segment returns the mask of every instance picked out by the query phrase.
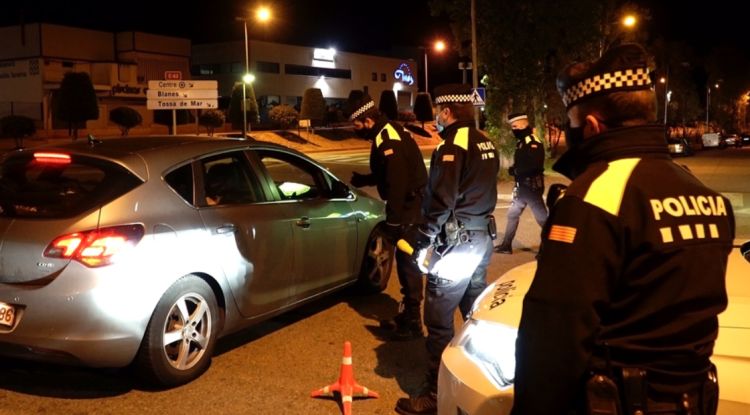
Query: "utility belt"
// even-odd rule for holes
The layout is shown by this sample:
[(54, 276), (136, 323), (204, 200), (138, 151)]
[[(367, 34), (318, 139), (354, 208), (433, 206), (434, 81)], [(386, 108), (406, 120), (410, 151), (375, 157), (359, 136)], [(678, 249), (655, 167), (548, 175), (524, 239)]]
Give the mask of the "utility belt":
[(680, 394), (667, 395), (657, 394), (649, 390), (646, 371), (640, 368), (631, 367), (615, 368), (613, 376), (603, 373), (594, 373), (586, 384), (586, 406), (588, 415), (640, 415), (663, 414), (698, 415), (715, 415), (718, 407), (718, 380), (715, 367), (712, 365), (711, 369), (707, 372), (705, 380), (697, 387)]
[(493, 241), (497, 236), (496, 225), (494, 216), (490, 215), (480, 220), (473, 220), (469, 223), (464, 223), (457, 220), (454, 215), (446, 222), (439, 237), (441, 245), (454, 246), (461, 244), (469, 243), (471, 240), (472, 233), (488, 233)]
[(516, 187), (522, 187), (529, 190), (534, 192), (543, 191), (544, 187), (544, 175), (542, 174), (532, 176), (524, 177), (520, 177), (516, 179)]

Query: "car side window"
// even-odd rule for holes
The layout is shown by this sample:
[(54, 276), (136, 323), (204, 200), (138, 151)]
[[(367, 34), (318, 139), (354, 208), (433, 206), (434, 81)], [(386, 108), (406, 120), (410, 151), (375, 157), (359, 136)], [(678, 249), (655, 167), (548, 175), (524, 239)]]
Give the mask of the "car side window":
[(313, 164), (295, 155), (279, 151), (267, 150), (257, 150), (257, 154), (277, 190), (282, 200), (301, 200), (331, 197), (331, 187), (324, 171)]
[(239, 151), (206, 158), (200, 161), (203, 179), (204, 206), (240, 204), (258, 202), (262, 201), (256, 177), (252, 171), (243, 152)]
[(192, 167), (189, 163), (176, 169), (165, 175), (164, 180), (178, 195), (190, 204), (194, 204), (193, 197), (194, 192)]

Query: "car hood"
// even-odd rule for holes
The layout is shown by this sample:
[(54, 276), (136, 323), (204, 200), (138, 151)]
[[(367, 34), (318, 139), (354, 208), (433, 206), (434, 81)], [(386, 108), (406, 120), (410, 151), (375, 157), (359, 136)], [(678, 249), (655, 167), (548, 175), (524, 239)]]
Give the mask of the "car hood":
[(488, 321), (512, 327), (518, 327), (520, 320), (524, 297), (530, 286), (536, 270), (536, 261), (517, 266), (504, 274), (493, 283), (489, 285), (475, 302), (472, 314), (473, 320)]

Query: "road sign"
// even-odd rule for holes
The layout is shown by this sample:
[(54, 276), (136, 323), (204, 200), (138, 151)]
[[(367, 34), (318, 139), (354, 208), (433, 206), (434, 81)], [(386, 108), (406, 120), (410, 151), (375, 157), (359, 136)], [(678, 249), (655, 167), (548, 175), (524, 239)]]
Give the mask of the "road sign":
[(474, 106), (484, 106), (485, 104), (485, 89), (484, 87), (480, 87), (478, 88), (473, 88), (472, 91), (471, 101)]
[(218, 108), (218, 99), (147, 99), (147, 109), (152, 110), (168, 110), (191, 109), (211, 109)]
[(165, 80), (181, 80), (182, 78), (182, 73), (183, 72), (179, 71), (169, 70), (171, 71), (165, 71), (164, 76)]
[(150, 80), (148, 84), (149, 89), (159, 89), (163, 90), (172, 89), (172, 90), (179, 89), (209, 89), (218, 90), (218, 81), (214, 80)]
[(218, 99), (218, 91), (215, 89), (193, 89), (177, 90), (149, 89), (147, 92), (147, 98), (150, 99)]

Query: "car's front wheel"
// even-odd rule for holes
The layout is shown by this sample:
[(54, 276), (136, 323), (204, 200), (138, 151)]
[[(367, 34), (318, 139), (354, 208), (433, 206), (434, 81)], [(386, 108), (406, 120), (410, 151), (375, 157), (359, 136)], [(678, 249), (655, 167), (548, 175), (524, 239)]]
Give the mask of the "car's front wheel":
[(368, 241), (359, 277), (359, 284), (363, 291), (367, 293), (378, 293), (384, 291), (387, 287), (391, 272), (395, 253), (395, 247), (389, 242), (381, 228), (382, 224), (373, 230)]
[(215, 296), (209, 285), (198, 276), (188, 275), (178, 280), (165, 292), (153, 313), (140, 347), (135, 363), (136, 369), (143, 379), (152, 384), (160, 386), (174, 386), (186, 383), (200, 376), (209, 366), (218, 333), (219, 312)]

